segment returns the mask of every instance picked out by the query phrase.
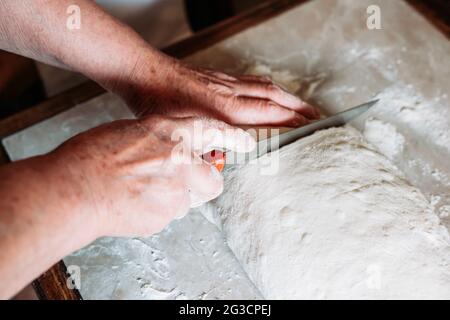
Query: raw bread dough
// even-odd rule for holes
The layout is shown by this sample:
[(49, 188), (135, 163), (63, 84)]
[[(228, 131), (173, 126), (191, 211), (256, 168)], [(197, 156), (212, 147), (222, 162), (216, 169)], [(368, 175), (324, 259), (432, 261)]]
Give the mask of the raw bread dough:
[(273, 154), (271, 161), (277, 161), (274, 156), (279, 155), (279, 172), (275, 175), (261, 175), (259, 164), (249, 164), (233, 168), (227, 174), (224, 194), (214, 203), (205, 208), (205, 215), (221, 227), (229, 245), (252, 280), (266, 299), (393, 299), (402, 298), (450, 299), (450, 243), (448, 231), (439, 224), (439, 220), (420, 191), (410, 185), (397, 168), (365, 142), (359, 132), (351, 127), (325, 130), (285, 147)]

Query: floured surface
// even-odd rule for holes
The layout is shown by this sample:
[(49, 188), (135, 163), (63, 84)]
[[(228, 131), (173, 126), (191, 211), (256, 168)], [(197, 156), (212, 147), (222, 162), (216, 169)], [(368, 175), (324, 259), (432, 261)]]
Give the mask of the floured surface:
[[(405, 141), (405, 146), (393, 161), (407, 176), (435, 205), (447, 227), (450, 227), (450, 160), (450, 126), (450, 44), (447, 38), (402, 0), (344, 0), (334, 1), (318, 0), (306, 3), (274, 19), (194, 55), (187, 60), (194, 64), (236, 73), (245, 72), (266, 74), (268, 65), (274, 77), (284, 80), (289, 79), (288, 88), (314, 104), (319, 105), (324, 113), (332, 114), (367, 101), (375, 97), (380, 99), (380, 103), (371, 109), (369, 113), (352, 123), (363, 132), (365, 119), (369, 117), (395, 127), (397, 136), (402, 135)], [(381, 12), (382, 30), (369, 30), (366, 26), (368, 5), (379, 5)], [(376, 138), (371, 143), (381, 148)], [(283, 77), (286, 70), (290, 71), (288, 77)]]
[(271, 161), (276, 161), (279, 155), (279, 169), (276, 175), (260, 175), (260, 166), (252, 164), (241, 166), (227, 173), (224, 193), (214, 204), (220, 217), (221, 225), (229, 245), (255, 284), (266, 298), (273, 299), (450, 299), (450, 240), (447, 230), (442, 226), (425, 197), (405, 180), (404, 175), (384, 157), (365, 143), (361, 135), (353, 128), (340, 128), (322, 131), (273, 153)]
[(70, 265), (80, 265), (83, 278), (83, 286), (81, 291), (84, 297), (100, 299), (257, 299), (262, 297), (250, 281), (225, 243), (221, 234), (215, 226), (206, 221), (200, 213), (192, 212), (181, 220), (174, 222), (160, 234), (148, 238), (120, 239), (107, 238), (98, 240), (92, 245), (66, 258), (65, 262)]
[[(439, 210), (443, 222), (448, 221), (450, 198), (450, 162), (441, 160), (450, 158), (448, 138), (450, 123), (450, 105), (448, 81), (450, 77), (450, 45), (447, 39), (402, 1), (380, 0), (341, 1), (316, 0), (307, 3), (251, 29), (247, 30), (189, 58), (196, 65), (234, 72), (265, 72), (264, 68), (255, 71), (254, 65), (270, 66), (270, 73), (280, 80), (286, 80), (291, 90), (319, 105), (323, 111), (330, 114), (369, 100), (375, 94), (383, 101), (371, 110), (370, 119), (380, 121), (369, 126), (374, 145), (381, 141), (377, 133), (385, 124), (396, 129), (385, 131), (406, 142), (394, 155), (393, 160), (406, 174), (408, 179), (421, 189)], [(152, 240), (150, 244), (165, 253), (163, 264), (156, 253), (152, 259), (150, 246), (138, 241), (103, 240), (65, 259), (66, 263), (75, 263), (83, 267), (81, 295), (86, 299), (135, 297), (140, 298), (249, 298), (260, 297), (223, 242), (215, 228), (197, 215), (170, 227), (170, 232)], [(4, 141), (10, 157), (16, 159), (47, 152), (72, 135), (100, 122), (132, 115), (117, 98), (111, 95), (103, 95), (69, 111), (11, 137)], [(365, 26), (366, 9), (369, 4), (379, 4), (382, 14), (382, 30), (369, 31)], [(198, 235), (214, 233), (210, 247), (216, 247), (218, 257), (212, 257), (215, 251), (202, 249)], [(230, 276), (231, 293), (224, 284), (216, 289), (209, 284), (217, 284)], [(359, 130), (364, 130), (364, 118), (355, 124)], [(198, 279), (193, 289), (188, 288), (191, 279)], [(367, 272), (376, 274), (377, 268), (372, 266)], [(192, 276), (183, 282), (184, 276), (187, 272)], [(197, 260), (186, 264), (192, 256)], [(177, 249), (181, 242), (184, 252)], [(214, 270), (210, 274), (201, 270)]]
[(63, 142), (75, 135), (94, 127), (114, 120), (125, 119), (134, 117), (131, 111), (116, 97), (111, 94), (105, 94), (82, 104), (77, 106), (54, 117), (30, 127), (2, 140), (11, 161), (21, 160), (29, 157), (44, 154), (50, 152)]

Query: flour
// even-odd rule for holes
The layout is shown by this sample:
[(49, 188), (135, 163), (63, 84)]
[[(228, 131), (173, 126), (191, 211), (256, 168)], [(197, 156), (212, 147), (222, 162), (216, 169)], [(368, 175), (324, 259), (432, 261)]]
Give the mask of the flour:
[(208, 209), (222, 229), (230, 247), (252, 280), (266, 298), (273, 299), (327, 299), (340, 298), (357, 299), (450, 298), (450, 240), (447, 230), (439, 224), (439, 219), (422, 193), (407, 182), (401, 172), (384, 157), (365, 142), (357, 131), (351, 128), (338, 128), (318, 132), (278, 151), (280, 158), (280, 170), (275, 176), (259, 176), (257, 164), (237, 167), (226, 176), (225, 193)]
[(410, 182), (424, 193), (428, 199), (435, 198), (440, 200), (435, 203), (435, 211), (442, 219), (443, 224), (450, 228), (450, 219), (447, 213), (450, 206), (450, 162), (445, 160), (450, 158), (450, 112), (448, 95), (442, 92), (432, 97), (426, 97), (419, 93), (416, 86), (399, 81), (381, 91), (377, 96), (381, 101), (370, 111), (372, 117), (365, 121), (363, 125), (357, 127), (364, 131), (365, 138), (404, 172)]
[(402, 127), (410, 131), (425, 144), (429, 144), (441, 149), (450, 156), (450, 111), (448, 98), (447, 94), (442, 94), (432, 97), (426, 97), (418, 93), (416, 88), (412, 85), (402, 83), (398, 81), (395, 84), (382, 90), (375, 98), (381, 99), (376, 111), (379, 116), (384, 118), (389, 117), (391, 124)]
[(373, 118), (370, 118), (365, 122), (364, 137), (379, 149), (379, 151), (391, 160), (393, 160), (399, 157), (403, 151), (405, 143), (405, 138), (396, 130), (395, 126), (392, 125)]

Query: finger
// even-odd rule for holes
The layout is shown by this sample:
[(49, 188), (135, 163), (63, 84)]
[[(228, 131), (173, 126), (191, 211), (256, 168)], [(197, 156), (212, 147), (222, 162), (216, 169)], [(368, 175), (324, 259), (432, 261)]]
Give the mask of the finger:
[(177, 123), (178, 128), (172, 134), (173, 141), (182, 140), (189, 145), (192, 151), (198, 154), (203, 154), (211, 151), (215, 149), (226, 149), (241, 153), (250, 152), (257, 146), (254, 138), (250, 134), (239, 128), (234, 127), (218, 120), (202, 118), (184, 118), (175, 120)]
[(209, 76), (210, 77), (219, 79), (223, 81), (227, 81), (234, 82), (238, 80), (236, 77), (232, 76), (232, 75), (217, 71), (208, 69), (204, 70), (203, 70), (205, 74)]
[(246, 97), (236, 97), (233, 102), (233, 105), (229, 107), (233, 110), (227, 111), (227, 115), (232, 123), (241, 124), (252, 125), (281, 126), (298, 127), (309, 123), (309, 120), (302, 115), (293, 110), (284, 107), (272, 101)]
[(238, 81), (245, 81), (261, 83), (273, 83), (272, 79), (268, 76), (248, 75), (239, 75), (220, 72), (213, 70), (207, 69), (203, 69), (204, 73), (210, 77), (216, 78), (225, 81), (235, 82)]
[(189, 190), (191, 204), (190, 205), (191, 208), (197, 207), (215, 198), (221, 194), (223, 190), (223, 178), (216, 168), (195, 155), (192, 155), (192, 164), (183, 170), (185, 177), (185, 183)]
[(238, 77), (239, 80), (244, 81), (269, 84), (274, 82), (273, 81), (269, 76), (268, 76), (246, 75), (242, 75)]
[(260, 98), (273, 101), (280, 105), (298, 112), (310, 119), (316, 119), (320, 116), (317, 110), (299, 98), (287, 92), (277, 85), (271, 82), (267, 83), (247, 82), (242, 82), (234, 84), (233, 88), (235, 93), (241, 96)]

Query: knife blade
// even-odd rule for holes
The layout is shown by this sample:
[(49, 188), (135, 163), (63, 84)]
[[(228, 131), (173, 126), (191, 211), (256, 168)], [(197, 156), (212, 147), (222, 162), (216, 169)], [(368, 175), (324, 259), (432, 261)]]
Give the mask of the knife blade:
[[(329, 117), (289, 131), (276, 136), (258, 142), (258, 150), (256, 157), (258, 158), (267, 153), (275, 151), (286, 145), (296, 141), (297, 140), (312, 134), (317, 131), (333, 127), (338, 127), (343, 125), (369, 110), (374, 105), (380, 100), (378, 99), (371, 101), (346, 110)], [(278, 143), (272, 144), (271, 139), (278, 139)], [(259, 147), (264, 145), (268, 146), (265, 148), (259, 148)]]
[[(255, 152), (250, 153), (250, 157), (247, 157), (247, 160), (252, 160), (260, 157), (270, 152), (276, 151), (282, 147), (294, 142), (302, 138), (312, 134), (317, 131), (329, 128), (342, 126), (367, 111), (380, 100), (376, 99), (346, 110), (324, 119), (312, 123), (266, 139), (259, 141)], [(204, 159), (214, 165), (220, 172), (231, 164), (225, 162), (228, 152), (223, 152), (215, 150), (206, 156), (204, 156)], [(237, 155), (233, 155), (232, 159), (237, 159)]]

